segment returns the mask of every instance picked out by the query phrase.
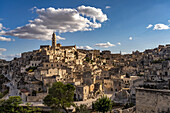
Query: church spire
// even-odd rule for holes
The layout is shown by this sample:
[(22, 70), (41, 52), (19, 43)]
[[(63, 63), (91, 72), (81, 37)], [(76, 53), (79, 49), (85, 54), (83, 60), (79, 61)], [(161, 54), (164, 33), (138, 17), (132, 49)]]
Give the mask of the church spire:
[(55, 53), (56, 43), (56, 36), (55, 32), (53, 32), (52, 37), (52, 48), (54, 53)]

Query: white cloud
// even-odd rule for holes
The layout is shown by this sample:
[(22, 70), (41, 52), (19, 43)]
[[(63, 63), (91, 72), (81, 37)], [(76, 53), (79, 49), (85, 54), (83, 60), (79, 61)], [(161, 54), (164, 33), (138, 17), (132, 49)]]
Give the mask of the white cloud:
[(0, 41), (11, 41), (11, 38), (1, 37), (0, 36)]
[(6, 51), (8, 49), (2, 48), (0, 48), (0, 52)]
[(116, 44), (121, 45), (121, 43), (119, 42)]
[(131, 37), (129, 37), (129, 40), (133, 40), (133, 38)]
[(2, 30), (3, 26), (1, 22), (0, 25), (0, 30)]
[(34, 11), (32, 10), (37, 9), (37, 7), (35, 6), (29, 10)]
[(94, 49), (92, 47), (88, 46), (77, 46), (77, 49)]
[(56, 39), (59, 40), (65, 40), (65, 38), (58, 36), (56, 36)]
[(107, 20), (108, 20), (107, 15), (105, 14), (103, 14), (102, 10), (98, 8), (87, 6), (81, 5), (83, 6), (80, 6), (77, 8), (80, 14), (85, 15), (89, 17), (93, 18), (94, 21), (99, 20), (97, 21), (103, 22)]
[[(86, 31), (91, 31), (95, 29), (95, 28), (99, 28), (101, 27), (101, 23), (107, 20), (108, 20), (107, 15), (105, 14), (103, 14), (102, 10), (98, 8), (87, 6), (80, 6), (76, 9), (72, 8), (60, 8), (56, 9), (51, 7), (46, 9), (44, 8), (40, 9), (34, 8), (35, 9), (38, 16), (36, 19), (28, 21), (30, 22), (24, 26), (18, 27), (16, 29), (8, 31), (2, 32), (0, 33), (1, 35), (10, 36), (8, 35), (18, 37), (24, 39), (32, 39), (47, 40), (51, 40), (51, 34), (54, 32), (63, 33), (67, 32)], [(93, 18), (93, 21), (91, 21), (91, 18)], [(98, 22), (95, 21), (98, 20)]]
[[(4, 24), (0, 23), (0, 35), (5, 33), (4, 29), (8, 29), (4, 27), (3, 26), (3, 25)], [(7, 38), (3, 36), (0, 36), (0, 41), (11, 41), (11, 38)]]
[(0, 48), (0, 57), (1, 59), (2, 52), (6, 51), (8, 50), (4, 48)]
[(2, 32), (4, 28), (5, 29), (7, 30), (9, 28), (4, 27), (2, 23), (0, 23), (0, 29)]
[(168, 25), (162, 24), (155, 24), (153, 30), (166, 30), (170, 29), (170, 27)]
[(5, 55), (0, 54), (0, 59), (11, 60), (16, 57), (19, 58), (17, 57), (21, 57), (21, 53), (17, 54)]
[(109, 6), (104, 7), (107, 9), (112, 8)]
[(116, 45), (109, 43), (111, 42), (106, 42), (108, 43), (99, 43), (94, 45), (98, 47), (102, 47), (106, 48), (115, 46)]
[(127, 52), (122, 52), (122, 54), (127, 54)]
[(148, 29), (154, 26), (151, 24), (149, 24), (146, 28)]

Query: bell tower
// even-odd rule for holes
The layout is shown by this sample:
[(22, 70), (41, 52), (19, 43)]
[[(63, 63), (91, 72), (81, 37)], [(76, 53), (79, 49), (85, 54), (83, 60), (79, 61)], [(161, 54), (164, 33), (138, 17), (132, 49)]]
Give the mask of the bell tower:
[(52, 49), (54, 54), (55, 54), (56, 42), (56, 36), (55, 32), (53, 32), (52, 37)]

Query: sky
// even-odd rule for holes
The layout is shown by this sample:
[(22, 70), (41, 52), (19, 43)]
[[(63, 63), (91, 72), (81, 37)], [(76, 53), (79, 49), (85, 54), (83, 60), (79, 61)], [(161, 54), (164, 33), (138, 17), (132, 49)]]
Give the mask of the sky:
[(57, 36), (57, 43), (60, 43), (64, 46), (75, 45), (79, 48), (84, 49), (90, 49), (109, 50), (113, 53), (119, 53), (120, 51), (125, 54), (136, 50), (143, 51), (146, 49), (154, 48), (161, 44), (164, 45), (170, 43), (170, 0), (0, 0), (0, 59), (10, 60), (14, 57), (18, 57), (21, 53), (39, 49), (40, 45), (51, 45), (51, 36), (54, 31)]

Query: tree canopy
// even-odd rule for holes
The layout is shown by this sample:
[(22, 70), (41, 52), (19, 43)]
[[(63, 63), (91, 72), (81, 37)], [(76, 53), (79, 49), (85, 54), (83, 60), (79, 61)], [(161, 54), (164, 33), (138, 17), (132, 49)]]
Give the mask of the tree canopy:
[(73, 100), (74, 102), (74, 93), (75, 87), (73, 85), (69, 84), (64, 84), (61, 82), (57, 82), (53, 84), (51, 88), (49, 88), (49, 94), (45, 97), (43, 101), (44, 101), (44, 104), (50, 107), (55, 111), (62, 109), (66, 110), (64, 111), (68, 113), (67, 108), (67, 107), (71, 107), (69, 106), (74, 105)]
[(110, 110), (111, 110), (112, 106), (112, 104), (111, 100), (107, 97), (102, 96), (102, 97), (97, 100), (96, 102), (92, 103), (92, 107), (93, 109), (94, 110), (105, 113), (106, 112)]
[(37, 112), (41, 110), (39, 108), (29, 107), (29, 105), (28, 103), (25, 107), (18, 105), (22, 103), (22, 100), (20, 96), (10, 96), (12, 97), (8, 97), (10, 98), (6, 100), (1, 100), (0, 103), (0, 113), (35, 113), (33, 112), (38, 113), (40, 112)]

